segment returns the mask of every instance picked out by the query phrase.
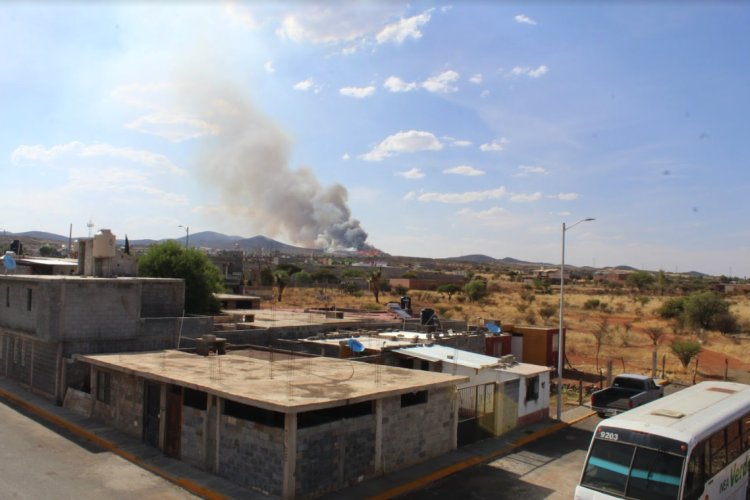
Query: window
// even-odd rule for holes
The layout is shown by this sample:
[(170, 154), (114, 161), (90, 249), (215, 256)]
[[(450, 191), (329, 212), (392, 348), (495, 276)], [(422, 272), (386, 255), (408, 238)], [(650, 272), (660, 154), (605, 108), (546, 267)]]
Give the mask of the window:
[(743, 450), (747, 450), (750, 449), (750, 414), (746, 414), (741, 420), (742, 433), (743, 441)]
[(713, 476), (727, 466), (727, 457), (725, 435), (724, 429), (722, 429), (709, 438), (710, 458), (710, 471)]
[(727, 460), (729, 464), (736, 459), (742, 452), (742, 444), (741, 435), (740, 420), (732, 423), (726, 428), (727, 452)]
[(526, 391), (525, 402), (536, 401), (539, 397), (539, 377), (537, 376), (526, 378)]
[(706, 443), (701, 443), (696, 446), (691, 455), (688, 465), (685, 484), (685, 490), (684, 498), (687, 500), (695, 500), (699, 498), (703, 492), (705, 482), (707, 478), (705, 468), (705, 455)]
[(422, 404), (426, 404), (428, 400), (428, 390), (422, 390), (411, 393), (401, 394), (401, 408)]
[(189, 388), (185, 388), (183, 392), (183, 405), (200, 410), (207, 410), (207, 393), (203, 391), (194, 390)]
[(27, 311), (31, 311), (32, 309), (32, 289), (27, 289)]
[(106, 404), (110, 404), (111, 388), (111, 375), (109, 372), (97, 371), (97, 381), (96, 396), (97, 400)]
[(284, 428), (284, 423), (285, 417), (283, 413), (264, 409), (244, 404), (230, 400), (224, 400), (224, 408), (223, 413), (228, 416), (259, 423), (267, 426), (279, 428)]
[(374, 414), (374, 405), (372, 401), (365, 402), (336, 407), (299, 413), (297, 419), (297, 425), (298, 429), (306, 428), (351, 418), (355, 418)]

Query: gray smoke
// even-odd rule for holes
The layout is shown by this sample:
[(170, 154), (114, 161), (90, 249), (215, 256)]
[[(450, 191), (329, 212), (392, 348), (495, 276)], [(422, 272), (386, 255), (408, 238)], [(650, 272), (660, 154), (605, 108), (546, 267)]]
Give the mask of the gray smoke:
[(359, 221), (351, 217), (346, 188), (339, 184), (323, 187), (310, 168), (304, 167), (294, 170), (289, 167), (290, 140), (273, 121), (258, 111), (234, 89), (225, 87), (218, 93), (213, 85), (201, 100), (197, 95), (190, 96), (192, 107), (196, 104), (196, 96), (200, 99), (201, 115), (219, 128), (216, 135), (204, 140), (206, 145), (199, 156), (199, 170), (221, 190), (223, 201), (232, 206), (237, 214), (248, 217), (256, 229), (269, 236), (285, 235), (292, 243), (308, 247), (331, 249), (358, 249), (369, 248), (366, 242), (368, 234), (362, 229)]

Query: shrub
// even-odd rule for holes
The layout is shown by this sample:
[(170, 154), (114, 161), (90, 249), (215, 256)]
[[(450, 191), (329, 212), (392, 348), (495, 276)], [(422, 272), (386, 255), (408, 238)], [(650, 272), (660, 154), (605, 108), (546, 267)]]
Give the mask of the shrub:
[(599, 308), (600, 304), (601, 303), (599, 299), (593, 298), (588, 300), (583, 304), (583, 308), (586, 310), (593, 310)]
[(699, 342), (691, 340), (675, 340), (671, 346), (672, 351), (680, 361), (684, 368), (687, 368), (693, 357), (695, 357), (701, 350), (701, 346)]

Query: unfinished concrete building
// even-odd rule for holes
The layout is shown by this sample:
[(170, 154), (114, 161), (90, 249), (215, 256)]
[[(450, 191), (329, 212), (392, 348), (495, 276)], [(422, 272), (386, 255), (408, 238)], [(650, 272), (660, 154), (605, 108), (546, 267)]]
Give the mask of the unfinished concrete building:
[(134, 354), (84, 355), (76, 357), (91, 366), (91, 386), (89, 395), (76, 390), (71, 406), (97, 420), (144, 440), (172, 456), (264, 493), (285, 498), (318, 496), (377, 475), (387, 473), (443, 454), (455, 448), (457, 420), (456, 384), (466, 381), (466, 377), (404, 369), (329, 358), (285, 356), (252, 350), (231, 352), (225, 355), (203, 356), (176, 351)]
[(81, 387), (88, 384), (87, 373), (78, 369), (72, 359), (73, 354), (84, 353), (142, 351), (176, 347), (181, 334), (194, 334), (211, 332), (212, 326), (211, 317), (183, 318), (184, 282), (176, 279), (136, 278), (99, 278), (67, 276), (2, 275), (0, 279), (0, 293), (3, 297), (0, 307), (0, 373), (19, 382), (34, 391), (61, 403), (67, 386)]

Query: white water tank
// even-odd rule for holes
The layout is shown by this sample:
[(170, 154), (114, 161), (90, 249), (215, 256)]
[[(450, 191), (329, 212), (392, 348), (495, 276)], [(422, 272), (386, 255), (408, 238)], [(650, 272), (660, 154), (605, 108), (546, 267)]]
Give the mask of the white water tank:
[(102, 229), (94, 236), (93, 247), (93, 258), (113, 258), (116, 253), (116, 236), (108, 229)]

